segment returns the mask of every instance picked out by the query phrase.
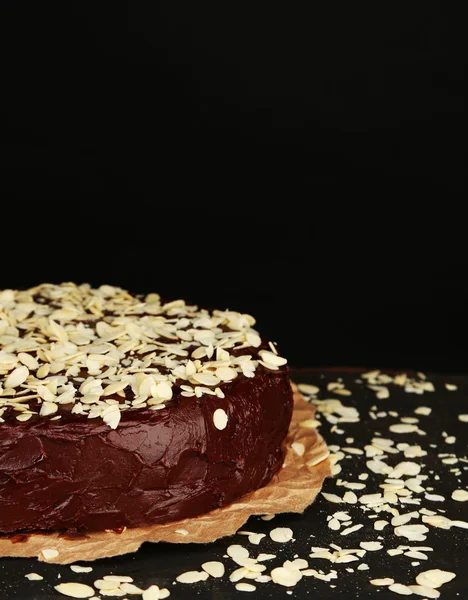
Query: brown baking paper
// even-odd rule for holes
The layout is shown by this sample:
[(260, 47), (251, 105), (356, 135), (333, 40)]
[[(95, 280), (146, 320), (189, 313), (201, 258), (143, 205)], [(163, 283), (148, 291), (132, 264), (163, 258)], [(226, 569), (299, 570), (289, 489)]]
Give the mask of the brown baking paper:
[[(181, 520), (164, 525), (159, 524), (140, 528), (126, 529), (122, 533), (108, 532), (91, 533), (76, 539), (68, 539), (56, 533), (46, 534), (38, 533), (15, 537), (24, 541), (14, 541), (9, 537), (0, 537), (0, 556), (17, 557), (37, 557), (44, 562), (43, 549), (55, 549), (60, 553), (55, 558), (49, 558), (46, 562), (65, 564), (80, 561), (87, 561), (134, 552), (145, 542), (196, 543), (208, 543), (222, 537), (232, 535), (253, 515), (275, 514), (289, 512), (302, 513), (314, 500), (320, 491), (325, 478), (331, 476), (327, 447), (324, 440), (315, 429), (300, 426), (301, 422), (314, 417), (315, 407), (304, 400), (294, 384), (294, 410), (286, 442), (287, 450), (283, 467), (268, 485), (243, 497), (229, 506), (215, 510), (203, 516)], [(301, 457), (290, 445), (295, 442), (301, 442), (306, 450)], [(315, 466), (306, 466), (307, 461), (325, 458)]]

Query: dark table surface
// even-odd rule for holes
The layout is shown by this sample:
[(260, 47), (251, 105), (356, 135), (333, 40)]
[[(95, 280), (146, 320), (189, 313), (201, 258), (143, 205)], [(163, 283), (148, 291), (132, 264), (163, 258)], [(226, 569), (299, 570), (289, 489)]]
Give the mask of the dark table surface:
[[(238, 567), (229, 559), (223, 558), (229, 544), (243, 544), (255, 556), (261, 552), (277, 554), (277, 558), (266, 563), (269, 570), (296, 556), (309, 560), (309, 568), (320, 569), (327, 573), (334, 568), (338, 573), (338, 578), (328, 583), (306, 576), (287, 595), (287, 588), (270, 583), (258, 584), (252, 596), (260, 600), (292, 597), (329, 599), (334, 598), (357, 599), (374, 598), (395, 600), (399, 596), (385, 588), (369, 585), (369, 579), (391, 577), (397, 582), (408, 585), (415, 584), (415, 577), (419, 572), (437, 568), (456, 573), (456, 578), (441, 588), (441, 599), (468, 599), (468, 530), (453, 527), (450, 531), (431, 527), (424, 542), (411, 542), (405, 538), (395, 536), (391, 524), (380, 532), (374, 530), (373, 523), (358, 506), (347, 504), (331, 504), (320, 495), (314, 504), (302, 515), (285, 514), (266, 522), (257, 517), (251, 518), (243, 529), (268, 534), (273, 527), (289, 527), (293, 530), (295, 541), (284, 544), (276, 544), (267, 535), (258, 546), (251, 545), (245, 536), (235, 535), (208, 545), (193, 545), (146, 544), (135, 554), (95, 561), (91, 574), (78, 574), (71, 572), (69, 567), (42, 563), (31, 559), (0, 559), (0, 598), (46, 600), (65, 598), (54, 590), (54, 585), (66, 581), (76, 581), (89, 584), (106, 574), (130, 575), (139, 587), (146, 588), (153, 583), (169, 589), (174, 600), (193, 598), (222, 600), (244, 597), (228, 579), (228, 574)], [(405, 392), (403, 388), (390, 384), (390, 399), (377, 400), (374, 392), (355, 380), (359, 377), (359, 370), (328, 370), (320, 372), (306, 369), (292, 372), (295, 381), (311, 383), (320, 387), (319, 399), (338, 398), (344, 405), (357, 407), (360, 414), (360, 422), (338, 424), (343, 433), (331, 431), (332, 425), (322, 418), (321, 432), (329, 445), (349, 446), (363, 448), (377, 432), (396, 441), (420, 445), (429, 453), (424, 458), (408, 459), (425, 465), (424, 472), (430, 476), (425, 485), (447, 498), (444, 502), (422, 501), (420, 506), (407, 505), (399, 512), (409, 512), (424, 507), (437, 511), (449, 518), (468, 521), (468, 502), (457, 502), (451, 499), (452, 490), (468, 488), (468, 462), (459, 461), (456, 465), (443, 464), (439, 453), (453, 453), (460, 459), (468, 459), (468, 424), (458, 420), (458, 414), (468, 413), (468, 376), (429, 375), (428, 380), (433, 382), (436, 391), (420, 395)], [(309, 559), (311, 546), (328, 547), (331, 542), (345, 548), (357, 548), (362, 540), (380, 540), (384, 547), (380, 552), (368, 552), (359, 562), (333, 564), (325, 560)], [(349, 481), (357, 481), (358, 473), (369, 472), (365, 490), (357, 491), (358, 495), (378, 492), (383, 478), (365, 470), (366, 456), (348, 454), (341, 462), (342, 471), (337, 477)], [(226, 566), (226, 575), (221, 579), (212, 579), (192, 585), (174, 584), (176, 576), (187, 570), (199, 570), (202, 563), (209, 560), (221, 560)], [(389, 433), (388, 427), (404, 416), (415, 416), (414, 409), (421, 405), (433, 408), (431, 416), (419, 416), (419, 426), (427, 435)], [(364, 523), (364, 529), (345, 537), (327, 527), (327, 516), (339, 510), (347, 511), (353, 518), (353, 524)], [(410, 566), (414, 560), (403, 555), (390, 557), (385, 550), (399, 545), (434, 547), (427, 560), (421, 560), (419, 566)], [(352, 392), (352, 396), (340, 396), (326, 390), (327, 382), (336, 381), (339, 376)], [(342, 496), (347, 490), (334, 480), (325, 481), (324, 491)], [(398, 415), (372, 419), (369, 412), (374, 404), (378, 411), (396, 411)], [(29, 581), (23, 575), (34, 571), (44, 577), (44, 581)], [(457, 438), (455, 444), (446, 444), (442, 432)], [(444, 383), (455, 383), (458, 387), (457, 391), (447, 391)], [(401, 452), (394, 460), (391, 455), (387, 463), (406, 460)], [(355, 568), (361, 563), (369, 564), (369, 570), (360, 571)], [(390, 520), (391, 516), (384, 512), (379, 518)], [(458, 467), (462, 473), (456, 476), (451, 470)], [(346, 442), (346, 438), (355, 438), (352, 443)]]

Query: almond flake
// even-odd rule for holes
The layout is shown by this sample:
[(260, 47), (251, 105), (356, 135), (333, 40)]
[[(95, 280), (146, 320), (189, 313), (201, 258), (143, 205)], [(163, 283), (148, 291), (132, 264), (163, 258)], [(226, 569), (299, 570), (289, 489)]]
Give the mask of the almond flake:
[(246, 583), (240, 582), (235, 585), (236, 590), (244, 592), (254, 592), (256, 591), (256, 587), (254, 585)]
[(210, 561), (202, 564), (202, 569), (206, 572), (211, 576), (215, 578), (220, 578), (224, 576), (225, 570), (224, 564), (218, 561)]
[(412, 592), (410, 588), (402, 584), (397, 583), (393, 583), (395, 584), (390, 585), (388, 589), (393, 592), (402, 595), (412, 595), (413, 592)]
[(64, 595), (75, 598), (91, 598), (94, 594), (94, 590), (89, 586), (84, 584), (72, 582), (62, 583), (56, 586), (55, 585), (55, 590)]
[(382, 549), (383, 547), (381, 543), (379, 542), (372, 541), (370, 542), (362, 542), (360, 543), (360, 547), (367, 551), (377, 551)]
[(299, 582), (302, 577), (301, 571), (293, 569), (288, 569), (283, 567), (279, 567), (271, 570), (271, 577), (273, 582), (280, 585), (287, 587), (293, 587)]
[(445, 571), (438, 569), (434, 569), (420, 573), (416, 577), (416, 581), (419, 585), (424, 586), (431, 588), (437, 588), (449, 582), (456, 577), (455, 573)]
[(302, 443), (298, 442), (293, 442), (291, 445), (291, 447), (298, 456), (303, 456), (305, 451), (305, 447)]
[(468, 491), (464, 490), (455, 490), (452, 494), (451, 496), (453, 500), (460, 502), (464, 502), (468, 501)]
[(215, 426), (218, 430), (223, 430), (226, 428), (228, 421), (228, 416), (226, 412), (222, 409), (218, 408), (220, 409), (216, 409), (213, 415), (213, 422)]
[[(189, 584), (207, 580), (209, 576), (207, 572), (201, 571), (203, 572), (193, 571), (189, 571), (183, 573), (179, 575), (176, 579), (179, 583)], [(143, 596), (143, 600), (147, 600), (144, 598)]]
[(320, 390), (317, 386), (308, 384), (299, 384), (298, 387), (301, 392), (306, 395), (314, 395), (318, 394)]
[(73, 572), (80, 573), (87, 573), (92, 571), (94, 569), (93, 568), (89, 566), (71, 565), (70, 568)]
[(284, 528), (280, 527), (274, 529), (270, 531), (270, 538), (274, 541), (278, 543), (285, 543), (290, 541), (293, 537), (293, 531), (289, 528)]
[(56, 548), (52, 548), (48, 549), (42, 549), (41, 552), (43, 556), (46, 560), (49, 560), (55, 558), (59, 555), (59, 553)]
[(372, 585), (379, 586), (389, 586), (393, 584), (394, 580), (390, 578), (382, 578), (380, 579), (374, 579), (369, 581)]
[(25, 575), (26, 578), (31, 581), (36, 581), (43, 580), (43, 577), (40, 575), (36, 573), (30, 573)]

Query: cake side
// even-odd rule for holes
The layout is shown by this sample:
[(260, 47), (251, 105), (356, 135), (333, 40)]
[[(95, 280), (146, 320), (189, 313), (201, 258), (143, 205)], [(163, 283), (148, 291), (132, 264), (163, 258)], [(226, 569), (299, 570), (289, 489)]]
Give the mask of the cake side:
[[(199, 515), (229, 504), (243, 495), (268, 483), (281, 466), (284, 454), (282, 444), (287, 432), (292, 412), (291, 387), (286, 373), (271, 374), (264, 372), (253, 378), (236, 381), (222, 401), (211, 397), (198, 401), (182, 397), (161, 411), (129, 411), (116, 431), (94, 421), (77, 423), (65, 432), (54, 422), (37, 422), (19, 430), (13, 426), (0, 428), (0, 532), (5, 533), (46, 530), (89, 531), (163, 523)], [(213, 423), (213, 414), (221, 406), (229, 416), (226, 428), (220, 431)]]

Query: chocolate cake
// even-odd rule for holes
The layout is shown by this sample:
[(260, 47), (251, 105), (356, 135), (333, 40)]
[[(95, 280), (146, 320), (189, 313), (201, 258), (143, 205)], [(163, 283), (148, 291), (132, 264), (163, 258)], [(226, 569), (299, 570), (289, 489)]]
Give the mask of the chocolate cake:
[(58, 285), (45, 284), (25, 291), (0, 291), (0, 533), (48, 531), (84, 532), (165, 523), (202, 514), (230, 503), (249, 492), (267, 484), (283, 463), (284, 443), (292, 413), (292, 393), (285, 359), (278, 356), (275, 344), (264, 341), (254, 329), (255, 321), (251, 316), (231, 311), (204, 310), (180, 300), (164, 303), (156, 293), (143, 297), (109, 285), (94, 289), (87, 285), (64, 284)]

